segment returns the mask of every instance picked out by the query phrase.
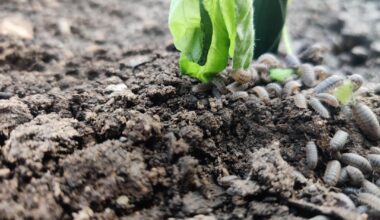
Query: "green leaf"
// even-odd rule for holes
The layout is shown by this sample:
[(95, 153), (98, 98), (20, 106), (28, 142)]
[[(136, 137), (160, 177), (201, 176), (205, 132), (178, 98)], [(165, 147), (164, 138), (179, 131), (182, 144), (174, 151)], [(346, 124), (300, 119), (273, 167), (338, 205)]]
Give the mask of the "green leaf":
[(227, 65), (229, 55), (233, 58), (233, 65), (234, 69), (247, 69), (252, 60), (254, 39), (253, 22), (253, 0), (172, 0), (170, 9), (169, 22), (169, 27), (173, 36), (176, 48), (182, 52), (179, 62), (182, 73), (187, 74), (204, 82), (211, 80), (215, 75), (224, 70)]
[(277, 53), (278, 47), (280, 42), (282, 29), (285, 23), (287, 6), (287, 0), (255, 0), (254, 3), (255, 12), (254, 19), (255, 32), (256, 38), (254, 54), (256, 59), (263, 54), (268, 52), (273, 53)]
[(283, 82), (287, 80), (292, 76), (295, 75), (295, 70), (290, 68), (273, 68), (275, 69), (270, 69), (269, 74), (269, 75), (271, 79), (279, 82)]
[(232, 48), (234, 48), (233, 61), (233, 69), (237, 70), (238, 69), (248, 69), (252, 61), (253, 55), (254, 45), (254, 41), (255, 35), (254, 37), (253, 20), (253, 7), (251, 7), (253, 0), (235, 0), (236, 4), (236, 33), (230, 33), (230, 36), (235, 35), (233, 39), (236, 40), (231, 42)]
[(337, 88), (336, 88), (334, 96), (343, 104), (346, 105), (352, 100), (353, 94), (353, 85), (351, 81), (349, 80), (345, 80), (343, 84)]

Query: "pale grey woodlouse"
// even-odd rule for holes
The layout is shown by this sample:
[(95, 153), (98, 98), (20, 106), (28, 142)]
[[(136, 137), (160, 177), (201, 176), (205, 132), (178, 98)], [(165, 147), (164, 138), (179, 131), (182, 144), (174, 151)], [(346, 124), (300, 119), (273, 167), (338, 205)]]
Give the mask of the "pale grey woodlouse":
[(292, 54), (287, 54), (285, 58), (285, 62), (288, 67), (293, 68), (298, 68), (301, 64), (301, 62), (298, 57)]
[(357, 199), (362, 203), (365, 204), (378, 211), (380, 211), (380, 198), (372, 194), (368, 193), (360, 193), (357, 195)]
[(314, 141), (309, 141), (306, 145), (306, 159), (308, 168), (312, 170), (316, 168), (318, 163), (318, 152), (317, 147)]
[(299, 74), (301, 75), (301, 79), (304, 85), (305, 85), (308, 87), (312, 87), (314, 86), (316, 82), (316, 78), (313, 66), (309, 64), (302, 64), (299, 68)]
[(298, 93), (302, 85), (300, 82), (292, 80), (292, 81), (287, 82), (284, 86), (283, 91), (283, 96), (285, 97), (290, 96), (295, 93)]
[(333, 161), (328, 162), (323, 178), (324, 182), (328, 185), (331, 186), (335, 186), (337, 183), (338, 182), (341, 170), (341, 166), (340, 162), (336, 160), (331, 160)]
[(296, 93), (298, 94), (295, 94), (293, 98), (294, 98), (294, 102), (297, 107), (303, 109), (307, 109), (307, 99), (305, 95), (301, 93)]
[(340, 158), (340, 160), (342, 163), (356, 167), (365, 173), (369, 173), (372, 171), (372, 167), (369, 161), (365, 158), (355, 153), (343, 153)]
[(350, 166), (350, 165), (346, 167), (347, 173), (349, 177), (350, 181), (351, 184), (357, 186), (361, 186), (361, 185), (365, 179), (364, 175), (361, 170), (353, 166)]
[(368, 106), (362, 103), (355, 103), (352, 108), (354, 118), (358, 126), (361, 130), (365, 136), (372, 140), (379, 140), (380, 138), (380, 125), (376, 115), (373, 112)]
[(269, 68), (280, 67), (281, 63), (280, 62), (277, 58), (277, 57), (272, 54), (268, 53), (265, 53), (260, 56), (257, 61), (260, 64), (264, 64), (268, 66)]
[(350, 76), (349, 75), (348, 79), (351, 80), (354, 85), (354, 91), (358, 90), (363, 84), (364, 83), (364, 79), (361, 75), (357, 74), (354, 74)]
[(380, 154), (369, 154), (368, 153), (367, 158), (370, 162), (370, 163), (372, 166), (376, 171), (380, 171)]
[(375, 195), (378, 196), (380, 196), (380, 188), (375, 184), (367, 180), (364, 180), (362, 184), (362, 187), (364, 191)]
[(267, 87), (265, 87), (271, 97), (280, 97), (282, 93), (282, 88), (280, 84), (276, 83), (270, 83), (265, 86)]
[(330, 114), (328, 110), (317, 98), (311, 97), (309, 101), (309, 105), (322, 117), (327, 119), (330, 118)]
[(231, 94), (231, 99), (234, 100), (243, 99), (249, 97), (249, 94), (245, 91), (238, 91)]
[(342, 130), (338, 130), (330, 141), (330, 150), (334, 151), (338, 151), (342, 150), (345, 144), (347, 143), (348, 139), (348, 133)]
[(250, 91), (254, 92), (261, 100), (267, 103), (270, 101), (269, 93), (267, 91), (264, 87), (260, 86), (256, 86), (254, 87), (250, 90)]
[(235, 70), (231, 71), (230, 76), (236, 81), (242, 84), (246, 83), (252, 80), (253, 76), (251, 71), (239, 69), (240, 70)]
[(337, 88), (339, 86), (344, 82), (344, 78), (340, 76), (336, 75), (333, 75), (329, 77), (322, 81), (314, 88), (314, 92), (317, 93), (324, 93), (328, 92), (333, 89)]
[(319, 93), (315, 95), (316, 98), (325, 103), (331, 106), (336, 108), (340, 106), (339, 102), (335, 96), (328, 93)]
[(374, 154), (380, 154), (380, 148), (378, 147), (371, 147), (370, 150), (371, 153)]
[(323, 80), (331, 76), (332, 75), (330, 71), (324, 66), (320, 65), (314, 67), (314, 71), (318, 80)]
[(349, 177), (347, 171), (347, 167), (343, 167), (341, 170), (341, 171), (338, 181), (339, 184), (343, 184), (347, 182), (349, 179)]

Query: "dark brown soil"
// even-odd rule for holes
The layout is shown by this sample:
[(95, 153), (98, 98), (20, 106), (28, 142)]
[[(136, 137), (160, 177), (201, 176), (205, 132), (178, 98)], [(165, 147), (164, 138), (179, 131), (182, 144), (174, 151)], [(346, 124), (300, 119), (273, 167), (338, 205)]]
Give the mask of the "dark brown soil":
[[(344, 209), (336, 193), (342, 189), (326, 187), (321, 178), (330, 155), (324, 152), (315, 171), (307, 170), (304, 147), (308, 140), (314, 139), (323, 153), (335, 131), (342, 128), (350, 132), (350, 140), (345, 151), (363, 153), (378, 143), (365, 140), (352, 121), (343, 119), (337, 109), (334, 118), (325, 121), (313, 111), (297, 109), (291, 100), (272, 99), (267, 105), (255, 98), (234, 101), (223, 95), (221, 104), (210, 94), (194, 94), (190, 88), (198, 82), (179, 74), (177, 65), (178, 53), (172, 48), (166, 23), (169, 0), (113, 0), (109, 1), (95, 0), (78, 1), (72, 0), (1, 0), (0, 19), (21, 16), (32, 24), (35, 33), (31, 40), (21, 40), (17, 37), (0, 35), (0, 91), (13, 94), (12, 98), (0, 100), (0, 219), (116, 219), (171, 219), (305, 219), (321, 214), (338, 219), (360, 219), (368, 215), (375, 219), (378, 213), (361, 214)], [(316, 35), (303, 35), (298, 27), (306, 27), (307, 20), (299, 19), (309, 14), (317, 14), (326, 19), (321, 21), (332, 38), (341, 34), (324, 23), (334, 23), (334, 11), (346, 4), (351, 4), (347, 11), (354, 10), (355, 4), (334, 2), (334, 10), (321, 9), (313, 12), (316, 5), (295, 2), (290, 11), (292, 21), (303, 20), (295, 29), (295, 49), (320, 41), (334, 46), (327, 62), (333, 68), (343, 68), (345, 73), (366, 67), (366, 62), (377, 63), (375, 52), (369, 52), (365, 63), (352, 65), (356, 58), (349, 49), (338, 50), (344, 43), (331, 42), (329, 38), (315, 39)], [(380, 111), (378, 96), (370, 95), (364, 99), (378, 115)], [(358, 44), (369, 50), (375, 39), (367, 35), (371, 44)], [(316, 24), (306, 31), (319, 33), (320, 27)], [(345, 53), (351, 60), (341, 58)], [(296, 171), (301, 173), (308, 179), (303, 179)], [(374, 0), (371, 4), (380, 7)]]

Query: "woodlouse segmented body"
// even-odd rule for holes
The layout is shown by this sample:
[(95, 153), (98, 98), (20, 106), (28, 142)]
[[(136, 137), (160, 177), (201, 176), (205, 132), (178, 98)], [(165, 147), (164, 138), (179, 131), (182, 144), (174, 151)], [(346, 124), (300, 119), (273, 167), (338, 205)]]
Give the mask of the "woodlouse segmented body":
[(272, 54), (268, 53), (266, 53), (262, 55), (258, 58), (257, 63), (258, 61), (258, 63), (267, 65), (267, 67), (271, 68), (276, 67), (280, 67), (280, 62), (277, 58), (277, 57)]
[(301, 76), (301, 79), (304, 85), (305, 85), (308, 87), (312, 87), (314, 86), (316, 82), (316, 78), (314, 70), (312, 65), (308, 64), (302, 64), (299, 68), (299, 72)]
[(333, 151), (338, 151), (342, 150), (342, 149), (347, 142), (348, 140), (348, 133), (342, 130), (338, 130), (330, 141), (330, 149)]
[(317, 147), (314, 141), (309, 141), (306, 145), (306, 159), (308, 168), (313, 170), (314, 169), (317, 167), (318, 161), (318, 152)]
[(357, 154), (353, 153), (346, 153), (342, 154), (340, 159), (342, 163), (353, 166), (359, 169), (365, 173), (369, 173), (372, 171), (372, 167), (369, 161), (365, 158)]
[(269, 102), (270, 101), (269, 94), (265, 88), (261, 86), (256, 86), (250, 90), (255, 93), (259, 98), (265, 102)]
[(339, 184), (342, 184), (348, 181), (349, 179), (349, 177), (347, 171), (347, 167), (343, 167), (341, 170), (341, 171), (338, 181)]
[(324, 93), (328, 92), (333, 89), (336, 88), (344, 82), (344, 78), (336, 75), (332, 75), (321, 82), (314, 88), (314, 92), (317, 93)]
[(222, 94), (226, 94), (228, 92), (226, 88), (225, 82), (224, 82), (223, 78), (222, 78), (218, 76), (214, 77), (211, 81), (211, 82)]
[(248, 84), (247, 83), (245, 84), (241, 84), (238, 82), (234, 82), (226, 86), (226, 88), (229, 92), (233, 93), (239, 91), (243, 91), (247, 89), (248, 88)]
[(301, 62), (298, 57), (292, 54), (287, 54), (285, 58), (285, 62), (288, 67), (292, 68), (296, 68), (300, 66), (301, 64)]
[(282, 89), (281, 85), (280, 85), (277, 83), (270, 83), (266, 85), (266, 89), (271, 97), (280, 97), (282, 93)]
[(264, 72), (268, 72), (269, 68), (266, 64), (260, 63), (255, 63), (251, 65), (251, 68), (255, 69), (257, 73), (258, 72), (260, 73)]
[(354, 91), (358, 90), (362, 85), (364, 83), (364, 79), (361, 75), (357, 74), (352, 74), (354, 75), (349, 76), (349, 80), (351, 80), (354, 85)]
[(212, 85), (211, 84), (199, 83), (201, 84), (197, 84), (192, 87), (191, 91), (195, 93), (203, 93), (211, 90), (212, 89)]
[(325, 66), (324, 66), (319, 65), (314, 67), (314, 71), (318, 80), (323, 80), (331, 76), (332, 75), (329, 71)]
[(362, 103), (355, 103), (352, 109), (354, 118), (357, 124), (365, 136), (372, 140), (379, 140), (380, 138), (380, 125), (378, 120), (376, 116), (370, 108), (366, 105)]
[(372, 166), (376, 171), (380, 171), (380, 154), (368, 154), (367, 157), (370, 162), (370, 163)]
[(320, 94), (316, 94), (315, 97), (319, 99), (321, 101), (333, 107), (339, 107), (339, 102), (336, 97), (328, 93), (318, 93)]
[(301, 93), (297, 93), (294, 97), (294, 102), (297, 107), (303, 109), (307, 109), (307, 100), (305, 95)]
[(322, 117), (327, 119), (330, 118), (330, 114), (327, 108), (317, 99), (313, 97), (309, 99), (309, 105)]
[(362, 184), (362, 187), (364, 191), (375, 195), (378, 196), (380, 196), (380, 188), (378, 186), (371, 182), (367, 180), (364, 180)]
[(253, 76), (251, 71), (249, 71), (240, 69), (238, 70), (232, 70), (230, 74), (233, 79), (238, 82), (242, 84), (246, 83), (252, 80)]
[(361, 185), (365, 179), (364, 174), (358, 168), (351, 166), (347, 166), (346, 168), (348, 176), (349, 176), (350, 182), (353, 185), (357, 186), (361, 186)]
[(354, 203), (346, 194), (342, 193), (335, 193), (333, 194), (335, 198), (339, 200), (345, 208), (351, 209), (355, 209), (356, 207)]
[(371, 147), (370, 150), (371, 153), (374, 154), (380, 154), (380, 148), (378, 147)]
[(357, 198), (361, 203), (365, 204), (378, 211), (380, 211), (380, 198), (372, 194), (368, 193), (359, 193), (357, 197)]
[(231, 94), (231, 99), (234, 100), (243, 99), (249, 97), (249, 94), (247, 92), (243, 91), (238, 91)]
[(335, 186), (337, 183), (338, 182), (341, 170), (341, 165), (339, 161), (335, 160), (334, 160), (332, 161), (331, 161), (327, 164), (323, 179), (326, 184), (330, 186)]
[(283, 96), (286, 96), (284, 97), (290, 96), (295, 93), (299, 92), (300, 88), (303, 85), (300, 82), (292, 80), (292, 81), (287, 82), (284, 86), (283, 91)]

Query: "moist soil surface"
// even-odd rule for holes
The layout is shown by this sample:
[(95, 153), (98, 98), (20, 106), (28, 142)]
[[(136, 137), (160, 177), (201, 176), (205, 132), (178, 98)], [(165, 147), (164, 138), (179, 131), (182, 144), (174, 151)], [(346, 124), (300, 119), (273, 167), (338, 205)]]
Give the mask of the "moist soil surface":
[[(265, 103), (254, 97), (235, 100), (226, 95), (217, 100), (210, 92), (194, 93), (191, 88), (199, 82), (180, 74), (177, 65), (179, 54), (172, 45), (166, 23), (169, 5), (168, 0), (88, 0), (84, 1), (64, 0), (1, 0), (0, 5), (0, 34), (5, 21), (22, 20), (21, 28), (29, 31), (0, 35), (0, 116), (0, 215), (2, 219), (169, 219), (305, 219), (318, 215), (325, 215), (335, 219), (377, 218), (380, 214), (370, 209), (350, 210), (341, 195), (342, 187), (327, 187), (322, 179), (327, 162), (333, 158), (328, 149), (330, 139), (339, 128), (348, 131), (350, 136), (344, 152), (368, 153), (369, 148), (379, 144), (365, 138), (351, 119), (343, 117), (340, 109), (332, 109), (333, 117), (327, 121), (311, 110), (297, 108), (291, 99), (274, 98)], [(332, 69), (347, 74), (360, 73), (373, 83), (377, 80), (374, 70), (380, 65), (376, 56), (380, 51), (378, 39), (380, 32), (378, 25), (380, 3), (372, 0), (358, 6), (357, 1), (329, 1), (329, 5), (316, 1), (294, 1), (289, 12), (289, 25), (294, 41), (294, 48), (298, 51), (320, 41), (329, 49), (324, 62)], [(310, 140), (316, 140), (321, 155), (314, 171), (306, 168), (305, 145)], [(361, 99), (370, 106), (376, 114), (380, 113), (379, 97), (367, 91)], [(356, 205), (361, 205), (352, 197)]]

